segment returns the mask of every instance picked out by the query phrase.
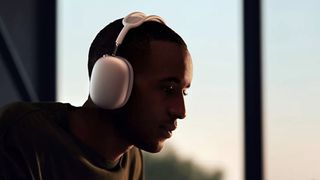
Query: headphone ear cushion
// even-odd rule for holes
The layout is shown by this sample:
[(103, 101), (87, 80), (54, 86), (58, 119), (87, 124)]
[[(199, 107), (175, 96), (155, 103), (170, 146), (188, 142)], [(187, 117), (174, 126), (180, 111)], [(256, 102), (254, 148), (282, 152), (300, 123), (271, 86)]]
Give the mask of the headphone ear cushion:
[(120, 108), (125, 105), (128, 100), (130, 96), (133, 84), (133, 70), (131, 64), (125, 59), (121, 57), (115, 56), (117, 57), (111, 56), (103, 56), (96, 62), (93, 68), (91, 76), (90, 85), (90, 96), (93, 102), (99, 107), (106, 109), (115, 109)]

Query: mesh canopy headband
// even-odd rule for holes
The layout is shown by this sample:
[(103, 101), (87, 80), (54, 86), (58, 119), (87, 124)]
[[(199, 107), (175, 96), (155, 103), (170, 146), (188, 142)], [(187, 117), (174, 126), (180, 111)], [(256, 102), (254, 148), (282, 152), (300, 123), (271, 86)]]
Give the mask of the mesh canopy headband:
[(118, 48), (120, 44), (122, 44), (124, 38), (130, 29), (140, 26), (143, 23), (147, 21), (155, 21), (160, 23), (165, 24), (164, 20), (160, 17), (155, 15), (151, 15), (147, 16), (143, 13), (141, 12), (135, 12), (131, 13), (123, 18), (122, 22), (124, 26), (120, 32), (116, 40), (115, 44), (115, 48), (112, 54), (112, 56), (115, 56)]

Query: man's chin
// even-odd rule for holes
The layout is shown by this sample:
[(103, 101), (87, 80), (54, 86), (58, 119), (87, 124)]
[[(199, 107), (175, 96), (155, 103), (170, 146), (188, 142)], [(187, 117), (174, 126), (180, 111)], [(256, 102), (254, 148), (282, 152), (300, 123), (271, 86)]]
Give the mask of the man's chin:
[(160, 142), (156, 143), (149, 143), (145, 145), (137, 146), (139, 148), (145, 151), (152, 153), (156, 153), (160, 152), (163, 148), (164, 144), (164, 142)]

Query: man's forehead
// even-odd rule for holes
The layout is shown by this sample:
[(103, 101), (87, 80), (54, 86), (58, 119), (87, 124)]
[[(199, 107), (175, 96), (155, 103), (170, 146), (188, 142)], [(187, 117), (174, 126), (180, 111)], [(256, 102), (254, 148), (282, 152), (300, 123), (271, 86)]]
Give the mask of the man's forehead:
[(180, 66), (182, 67), (187, 65), (191, 59), (187, 49), (179, 44), (167, 41), (151, 41), (150, 47), (150, 51), (149, 55), (147, 59), (149, 65), (147, 65), (152, 67), (150, 68), (156, 68), (153, 70), (167, 70), (173, 67), (177, 67)]
[(163, 81), (166, 80), (166, 81), (170, 80), (174, 82), (186, 84), (190, 84), (192, 77), (192, 64), (191, 57), (187, 49), (178, 44), (172, 42), (164, 41), (151, 41), (151, 50), (146, 68), (146, 74), (145, 75), (154, 77), (159, 80)]
[(150, 42), (150, 51), (156, 52), (160, 52), (161, 54), (161, 52), (170, 50), (174, 48), (175, 49), (180, 49), (182, 51), (186, 51), (187, 49), (186, 47), (178, 43), (165, 40), (153, 40), (151, 41)]

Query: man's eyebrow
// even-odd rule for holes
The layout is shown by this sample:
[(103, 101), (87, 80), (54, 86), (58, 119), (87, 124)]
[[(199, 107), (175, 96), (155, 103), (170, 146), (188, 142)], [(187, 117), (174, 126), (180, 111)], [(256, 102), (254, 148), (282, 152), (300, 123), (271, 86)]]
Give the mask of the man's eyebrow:
[(175, 77), (169, 77), (159, 80), (162, 82), (174, 82), (178, 84), (182, 81), (181, 80)]
[[(173, 77), (169, 77), (165, 78), (159, 81), (162, 82), (173, 82), (177, 84), (181, 84), (181, 80), (179, 78)], [(190, 84), (187, 84), (186, 88), (189, 88), (190, 86)]]

